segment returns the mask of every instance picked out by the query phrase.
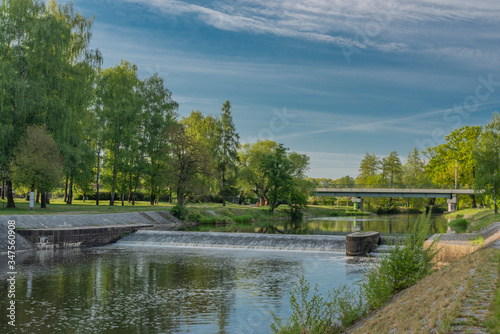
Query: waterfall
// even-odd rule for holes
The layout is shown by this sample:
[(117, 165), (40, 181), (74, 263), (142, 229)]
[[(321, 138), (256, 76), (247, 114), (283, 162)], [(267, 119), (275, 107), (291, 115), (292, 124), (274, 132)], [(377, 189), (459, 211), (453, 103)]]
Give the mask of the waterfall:
[(323, 235), (293, 235), (271, 234), (245, 233), (230, 233), (196, 232), (162, 231), (140, 230), (119, 240), (116, 244), (123, 245), (137, 245), (160, 246), (187, 247), (206, 247), (229, 248), (264, 249), (308, 251), (345, 252), (345, 236)]

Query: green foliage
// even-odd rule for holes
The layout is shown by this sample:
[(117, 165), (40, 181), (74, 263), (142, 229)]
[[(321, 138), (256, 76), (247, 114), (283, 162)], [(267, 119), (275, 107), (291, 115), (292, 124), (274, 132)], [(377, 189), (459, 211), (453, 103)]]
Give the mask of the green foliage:
[(476, 245), (480, 247), (482, 247), (484, 243), (484, 239), (482, 235), (480, 234), (479, 234), (474, 238), (472, 239), (470, 245)]
[(179, 219), (184, 220), (187, 216), (187, 211), (185, 207), (176, 205), (173, 207), (172, 207), (171, 211), (170, 211), (173, 216)]
[(401, 240), (396, 242), (393, 246), (388, 255), (382, 257), (378, 265), (371, 268), (365, 276), (365, 280), (361, 284), (361, 288), (366, 301), (371, 309), (375, 309), (379, 307), (389, 299), (391, 295), (412, 285), (429, 273), (434, 258), (438, 251), (436, 248), (437, 239), (425, 250), (423, 245), (431, 231), (430, 213), (426, 214), (422, 214), (417, 220), (408, 234)]
[(500, 191), (500, 114), (494, 113), (492, 120), (485, 128), (478, 146), (473, 149), (473, 156), (476, 162), (475, 177), (475, 189), (484, 191), (484, 193), (493, 197), (495, 213), (498, 213), (497, 201), (497, 197)]
[(458, 184), (474, 187), (474, 176), (476, 172), (475, 166), (476, 161), (472, 155), (477, 146), (479, 137), (481, 136), (482, 126), (464, 126), (454, 130), (445, 138), (446, 142), (435, 147), (430, 147), (424, 152), (430, 159), (426, 167), (426, 171), (434, 183), (440, 185), (453, 185), (455, 182), (455, 163), (457, 163), (458, 169)]
[(470, 224), (470, 223), (467, 219), (463, 218), (459, 218), (454, 220), (447, 224), (453, 229), (453, 230), (459, 233), (465, 233), (468, 231)]
[(61, 173), (62, 159), (59, 148), (51, 135), (47, 133), (45, 127), (28, 127), (26, 137), (20, 142), (11, 165), (11, 169), (13, 172), (12, 178), (13, 182), (30, 190), (49, 191), (57, 185), (61, 177)]
[(357, 319), (364, 314), (364, 310), (362, 296), (358, 293), (348, 289), (344, 284), (330, 292), (326, 300), (320, 295), (316, 285), (310, 297), (310, 283), (302, 276), (299, 282), (293, 289), (290, 298), (290, 304), (293, 312), (284, 324), (282, 319), (271, 312), (274, 321), (271, 325), (272, 333), (289, 334), (316, 333), (340, 333)]
[(242, 215), (240, 216), (236, 216), (232, 217), (233, 221), (237, 223), (249, 223), (254, 220), (253, 216), (249, 215)]

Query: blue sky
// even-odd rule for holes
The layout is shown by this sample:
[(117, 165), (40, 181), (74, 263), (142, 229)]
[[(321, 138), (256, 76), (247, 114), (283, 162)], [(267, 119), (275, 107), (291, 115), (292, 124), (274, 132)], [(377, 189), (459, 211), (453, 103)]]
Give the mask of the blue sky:
[(457, 127), (465, 125), (485, 125), (494, 111), (500, 111), (500, 2), (496, 0), (481, 1), (457, 0), (406, 1), (338, 0), (227, 0), (209, 1), (130, 0), (120, 1), (74, 0), (75, 9), (86, 16), (95, 15), (92, 45), (103, 53), (105, 67), (113, 67), (123, 58), (138, 65), (141, 79), (157, 72), (163, 77), (175, 100), (180, 104), (179, 113), (184, 116), (197, 109), (206, 114), (218, 114), (224, 101), (231, 100), (234, 120), (243, 143), (268, 138), (282, 143), (290, 149), (311, 156), (309, 176), (337, 178), (346, 175), (357, 176), (360, 161), (366, 152), (373, 152), (382, 157), (395, 149), (403, 160), (414, 147), (421, 149), (444, 141), (444, 136)]

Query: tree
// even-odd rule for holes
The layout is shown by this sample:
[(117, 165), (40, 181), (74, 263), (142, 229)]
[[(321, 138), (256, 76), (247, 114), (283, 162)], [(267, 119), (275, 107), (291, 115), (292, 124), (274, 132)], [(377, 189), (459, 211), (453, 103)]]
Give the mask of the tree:
[(286, 204), (290, 203), (290, 196), (293, 189), (296, 185), (295, 181), (292, 175), (292, 164), (287, 155), (287, 149), (284, 148), (282, 144), (278, 144), (278, 146), (274, 149), (272, 153), (268, 153), (263, 155), (260, 166), (264, 174), (269, 180), (268, 184), (269, 188), (268, 198), (269, 198), (270, 211), (273, 212), (275, 208), (281, 204)]
[(276, 142), (268, 140), (263, 141), (259, 140), (253, 144), (248, 143), (240, 146), (239, 155), (240, 164), (239, 179), (243, 187), (256, 194), (259, 198), (261, 206), (268, 205), (268, 201), (267, 194), (269, 190), (269, 182), (267, 177), (261, 167), (262, 157), (266, 154), (272, 153), (274, 149), (279, 145)]
[[(142, 129), (141, 133), (144, 135), (140, 138), (140, 155), (146, 155), (149, 159), (145, 161), (146, 181), (147, 187), (150, 191), (152, 205), (154, 204), (156, 196), (159, 196), (160, 189), (165, 182), (161, 172), (164, 167), (165, 159), (164, 151), (166, 147), (166, 143), (164, 135), (168, 128), (174, 124), (178, 104), (172, 100), (170, 91), (164, 87), (164, 80), (156, 74), (151, 77), (144, 80), (140, 87), (140, 92), (143, 104)], [(134, 185), (134, 201), (139, 179), (139, 173), (137, 173)]]
[(223, 206), (226, 206), (226, 183), (228, 171), (236, 169), (238, 158), (237, 149), (239, 145), (239, 135), (237, 132), (231, 116), (231, 103), (227, 100), (223, 105), (220, 120), (220, 124), (218, 133), (219, 137), (219, 148), (216, 161), (217, 169), (220, 173), (220, 177), (222, 182), (222, 192)]
[[(410, 188), (427, 187), (430, 183), (425, 172), (425, 163), (416, 147), (413, 151), (408, 153), (407, 161), (402, 167), (402, 182), (405, 187)], [(415, 205), (419, 205), (423, 204), (423, 199), (418, 198), (412, 199), (406, 199), (406, 204), (409, 208), (411, 202)]]
[(3, 173), (6, 177), (8, 192), (8, 207), (15, 207), (12, 197), (12, 187), (8, 167), (18, 140), (30, 125), (45, 125), (48, 131), (54, 134), (54, 139), (59, 145), (64, 156), (73, 151), (75, 127), (78, 123), (80, 111), (88, 106), (88, 99), (82, 97), (87, 96), (92, 87), (89, 77), (92, 71), (100, 60), (100, 53), (89, 51), (90, 33), (93, 18), (87, 19), (74, 11), (72, 5), (59, 5), (54, 1), (44, 3), (32, 0), (19, 1), (15, 0), (4, 0), (0, 8), (0, 68), (2, 75), (0, 79), (0, 137), (0, 162)]
[(305, 172), (308, 168), (308, 164), (309, 158), (304, 155), (300, 155), (294, 152), (288, 153), (282, 144), (278, 144), (271, 153), (264, 154), (261, 159), (260, 166), (263, 174), (267, 177), (269, 190), (268, 196), (271, 213), (280, 205), (284, 204), (290, 206), (290, 213), (293, 218), (297, 218), (302, 207), (306, 204), (309, 193), (311, 189), (312, 183), (305, 181)]
[(400, 160), (396, 151), (392, 151), (388, 156), (382, 159), (381, 167), (382, 175), (382, 182), (384, 185), (392, 188), (401, 183), (402, 173), (402, 165)]
[(44, 127), (31, 126), (27, 128), (26, 136), (20, 141), (15, 153), (15, 157), (11, 164), (11, 169), (13, 173), (12, 178), (16, 184), (26, 187), (32, 191), (38, 190), (42, 193), (41, 208), (46, 208), (46, 203), (45, 194), (57, 185), (61, 178), (61, 173), (62, 159), (58, 145), (54, 141), (53, 136), (48, 133)]
[(197, 176), (206, 172), (209, 156), (206, 151), (203, 150), (203, 146), (192, 136), (187, 133), (185, 125), (181, 124), (177, 124), (168, 128), (165, 135), (170, 147), (165, 153), (169, 155), (170, 159), (169, 163), (165, 166), (165, 173), (170, 177), (171, 181), (175, 188), (177, 196), (177, 206), (183, 206), (186, 195), (193, 186)]
[[(115, 192), (119, 186), (123, 196), (123, 179), (127, 172), (127, 166), (130, 161), (130, 155), (135, 152), (131, 147), (132, 143), (137, 143), (138, 138), (135, 136), (140, 135), (138, 128), (140, 123), (141, 101), (137, 89), (139, 84), (139, 80), (137, 76), (137, 66), (122, 60), (120, 65), (104, 70), (101, 75), (98, 82), (97, 89), (98, 104), (101, 108), (101, 112), (104, 125), (103, 134), (104, 146), (107, 151), (106, 159), (107, 163), (108, 171), (107, 175), (111, 186), (111, 192), (110, 205), (114, 205), (115, 196)], [(120, 172), (122, 181), (121, 185), (117, 183)]]
[(445, 137), (446, 142), (435, 147), (430, 147), (423, 152), (431, 159), (426, 166), (426, 172), (432, 179), (435, 184), (449, 186), (455, 184), (455, 163), (458, 167), (458, 181), (462, 186), (473, 187), (474, 181), (474, 175), (475, 161), (472, 156), (472, 153), (477, 146), (479, 136), (481, 135), (482, 130), (481, 126), (466, 126), (453, 130), (449, 135)]
[(479, 145), (473, 150), (473, 156), (476, 162), (475, 177), (475, 189), (478, 191), (483, 191), (487, 194), (492, 196), (494, 205), (495, 214), (498, 214), (497, 197), (500, 191), (500, 114), (495, 112), (490, 123), (485, 128), (480, 138)]
[(360, 164), (359, 173), (356, 179), (356, 185), (364, 187), (371, 187), (375, 186), (380, 183), (379, 171), (381, 164), (380, 160), (378, 158), (374, 153), (370, 154), (366, 152), (364, 157)]

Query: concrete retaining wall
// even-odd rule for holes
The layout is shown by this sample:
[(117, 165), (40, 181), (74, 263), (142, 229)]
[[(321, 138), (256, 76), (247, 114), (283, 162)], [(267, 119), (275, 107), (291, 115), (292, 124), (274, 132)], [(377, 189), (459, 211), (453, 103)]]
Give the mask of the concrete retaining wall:
[[(436, 244), (436, 246), (440, 251), (435, 259), (439, 262), (443, 262), (448, 263), (456, 260), (466, 255), (470, 254), (483, 247), (487, 246), (500, 238), (500, 223), (495, 223), (477, 233), (468, 233), (456, 234), (452, 233), (442, 234), (435, 234), (424, 243), (424, 249), (428, 248), (434, 240), (439, 239)], [(473, 243), (479, 236), (483, 237), (483, 242), (482, 246)]]
[(153, 224), (135, 224), (137, 225), (121, 226), (93, 227), (69, 228), (47, 229), (27, 229), (17, 230), (16, 232), (27, 240), (35, 245), (40, 249), (55, 248), (86, 247), (103, 245), (117, 241), (122, 235), (144, 228), (151, 228)]
[[(108, 214), (56, 215), (22, 215), (0, 216), (0, 252), (7, 252), (8, 232), (8, 221), (14, 221), (16, 228), (16, 250), (24, 250), (42, 247), (72, 247), (100, 245), (115, 241), (121, 235), (128, 232), (146, 228), (153, 228), (171, 230), (181, 226), (181, 222), (166, 211), (159, 211), (155, 212), (143, 212)], [(42, 241), (40, 244), (40, 238), (47, 238)]]

